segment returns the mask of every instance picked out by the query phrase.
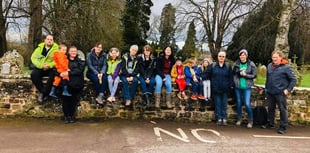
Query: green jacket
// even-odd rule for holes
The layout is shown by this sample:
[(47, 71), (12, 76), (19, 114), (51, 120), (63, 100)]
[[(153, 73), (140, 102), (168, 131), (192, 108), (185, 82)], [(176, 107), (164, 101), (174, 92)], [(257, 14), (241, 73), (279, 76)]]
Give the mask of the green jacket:
[(44, 63), (46, 63), (51, 67), (49, 68), (53, 68), (55, 67), (55, 63), (53, 59), (53, 56), (54, 52), (58, 50), (58, 44), (54, 43), (52, 47), (47, 54), (47, 56), (43, 56), (42, 53), (43, 49), (45, 45), (44, 43), (40, 43), (36, 49), (34, 51), (31, 56), (31, 61), (36, 68), (41, 69), (43, 68)]

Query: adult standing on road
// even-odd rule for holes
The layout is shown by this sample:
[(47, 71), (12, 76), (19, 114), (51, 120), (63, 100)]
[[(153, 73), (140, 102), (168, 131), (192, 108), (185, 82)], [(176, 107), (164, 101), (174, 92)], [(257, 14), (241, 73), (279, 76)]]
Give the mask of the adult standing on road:
[(207, 73), (210, 77), (211, 83), (211, 87), (215, 104), (215, 116), (218, 125), (227, 125), (227, 98), (228, 94), (231, 89), (233, 84), (232, 81), (232, 69), (229, 63), (225, 61), (226, 57), (226, 52), (220, 51), (218, 54), (218, 61), (213, 63), (212, 64), (208, 69)]
[(107, 61), (105, 52), (102, 49), (102, 44), (98, 43), (96, 43), (94, 47), (91, 51), (92, 52), (88, 53), (86, 61), (87, 62), (88, 70), (86, 75), (92, 82), (94, 86), (96, 93), (96, 102), (100, 104), (103, 104), (104, 99), (104, 93), (106, 89), (107, 83), (106, 71), (107, 69)]
[(256, 78), (256, 67), (254, 63), (250, 60), (248, 58), (248, 54), (247, 50), (243, 49), (239, 51), (239, 59), (235, 61), (233, 71), (233, 78), (235, 90), (236, 99), (237, 103), (237, 115), (238, 119), (236, 123), (237, 126), (240, 126), (242, 122), (242, 102), (243, 102), (247, 111), (248, 117), (248, 121), (247, 128), (252, 128), (253, 126), (253, 113), (250, 101), (251, 99), (252, 87), (254, 83), (253, 79)]
[(279, 105), (278, 106), (280, 113), (280, 125), (277, 131), (280, 135), (285, 133), (287, 129), (286, 128), (288, 124), (287, 107), (287, 98), (288, 94), (292, 91), (297, 81), (292, 67), (288, 64), (288, 62), (285, 58), (284, 60), (284, 56), (283, 52), (279, 51), (276, 51), (272, 52), (272, 63), (268, 64), (267, 71), (267, 75), (265, 87), (266, 87), (266, 91), (268, 104), (268, 122), (267, 124), (262, 126), (262, 128), (274, 128), (275, 112), (276, 105)]
[(71, 123), (75, 122), (75, 115), (76, 109), (79, 99), (80, 92), (82, 91), (84, 84), (84, 75), (85, 61), (82, 61), (78, 56), (78, 52), (76, 47), (72, 45), (69, 49), (68, 53), (69, 67), (69, 71), (66, 71), (59, 74), (62, 77), (66, 77), (66, 76), (70, 78), (68, 85), (68, 89), (72, 96), (62, 96), (62, 105), (64, 116), (64, 122), (67, 123)]
[[(52, 86), (53, 81), (55, 74), (53, 68), (55, 67), (55, 63), (53, 59), (53, 53), (58, 50), (58, 45), (55, 43), (52, 35), (47, 35), (44, 41), (45, 42), (40, 43), (36, 49), (34, 51), (31, 56), (31, 61), (34, 67), (31, 73), (31, 79), (33, 83), (39, 92), (38, 98), (38, 102), (42, 103), (47, 97), (49, 93)], [(47, 79), (46, 87), (44, 87), (42, 80), (43, 76), (48, 76), (48, 81)]]

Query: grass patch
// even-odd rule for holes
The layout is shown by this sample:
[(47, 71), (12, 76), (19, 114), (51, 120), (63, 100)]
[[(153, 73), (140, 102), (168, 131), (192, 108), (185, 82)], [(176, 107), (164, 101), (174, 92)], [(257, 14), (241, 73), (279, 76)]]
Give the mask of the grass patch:
[[(302, 77), (301, 83), (300, 87), (310, 87), (310, 73), (305, 73), (307, 74), (303, 74)], [(256, 79), (255, 80), (255, 84), (261, 85), (265, 85), (266, 78), (261, 76), (262, 75), (258, 75)]]

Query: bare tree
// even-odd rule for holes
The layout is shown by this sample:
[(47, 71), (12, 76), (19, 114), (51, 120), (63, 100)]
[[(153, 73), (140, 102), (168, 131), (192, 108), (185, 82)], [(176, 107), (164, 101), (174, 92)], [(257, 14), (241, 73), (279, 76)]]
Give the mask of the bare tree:
[(0, 17), (0, 57), (2, 57), (7, 50), (7, 45), (6, 32), (8, 27), (7, 18), (8, 17), (11, 6), (12, 6), (13, 0), (1, 0), (0, 3), (0, 8), (1, 12)]
[(42, 0), (29, 0), (29, 6), (30, 22), (28, 34), (28, 41), (27, 50), (29, 51), (33, 51), (42, 40), (42, 31), (43, 21), (42, 16), (43, 18), (42, 11)]
[(214, 58), (224, 45), (223, 42), (225, 35), (228, 35), (229, 30), (234, 26), (238, 25), (243, 18), (251, 12), (255, 10), (260, 6), (262, 0), (252, 1), (254, 0), (215, 0), (211, 1), (207, 0), (182, 0), (184, 4), (179, 9), (179, 13), (180, 13), (186, 16), (187, 21), (191, 21), (195, 19), (201, 23), (201, 27), (204, 29), (203, 34), (203, 39), (207, 40), (208, 46)]

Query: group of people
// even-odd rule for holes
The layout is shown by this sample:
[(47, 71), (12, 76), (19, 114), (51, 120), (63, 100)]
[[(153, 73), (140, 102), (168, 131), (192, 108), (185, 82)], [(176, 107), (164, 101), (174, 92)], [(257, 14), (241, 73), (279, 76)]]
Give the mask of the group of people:
[[(85, 62), (78, 57), (76, 46), (70, 46), (67, 52), (67, 46), (54, 43), (52, 35), (47, 35), (44, 42), (38, 45), (31, 57), (34, 68), (31, 74), (31, 79), (39, 92), (38, 101), (43, 102), (48, 96), (57, 97), (57, 88), (61, 85), (61, 97), (63, 105), (64, 120), (67, 124), (75, 121), (74, 115), (78, 101), (78, 96), (83, 87), (84, 77), (84, 69), (87, 64), (87, 70), (86, 75), (93, 84), (96, 94), (96, 102), (103, 105), (106, 100), (112, 103), (116, 101), (115, 95), (120, 81), (122, 82), (122, 92), (125, 107), (131, 107), (139, 83), (143, 94), (143, 98), (145, 106), (150, 106), (151, 102), (150, 97), (153, 94), (155, 98), (155, 107), (160, 109), (161, 105), (162, 86), (165, 85), (165, 100), (167, 108), (173, 108), (171, 95), (173, 81), (177, 84), (179, 90), (176, 96), (181, 100), (185, 100), (189, 99), (196, 100), (208, 101), (212, 98), (215, 104), (215, 117), (218, 125), (227, 125), (227, 101), (228, 93), (233, 89), (235, 93), (237, 108), (237, 120), (236, 125), (241, 125), (242, 121), (242, 103), (246, 107), (248, 121), (247, 128), (253, 128), (253, 114), (251, 104), (251, 94), (256, 76), (256, 65), (249, 59), (247, 50), (243, 49), (239, 51), (239, 57), (232, 66), (226, 60), (226, 53), (222, 51), (218, 52), (217, 61), (213, 62), (208, 58), (203, 59), (201, 64), (194, 58), (189, 58), (184, 65), (181, 59), (175, 58), (171, 47), (167, 46), (156, 58), (152, 55), (152, 48), (148, 45), (144, 45), (142, 54), (138, 55), (138, 45), (131, 45), (129, 51), (122, 55), (118, 48), (111, 48), (106, 54), (101, 43), (97, 43), (88, 54)], [(296, 84), (296, 79), (292, 67), (285, 61), (282, 51), (274, 51), (272, 54), (272, 61), (268, 66), (267, 70), (266, 89), (268, 104), (268, 124), (263, 126), (263, 128), (274, 128), (274, 120), (276, 104), (279, 106), (281, 122), (277, 133), (285, 133), (288, 121), (287, 116), (286, 98)], [(42, 81), (42, 76), (49, 76), (45, 89)], [(190, 97), (185, 91), (189, 84), (192, 88)], [(105, 94), (109, 93), (107, 100)]]

